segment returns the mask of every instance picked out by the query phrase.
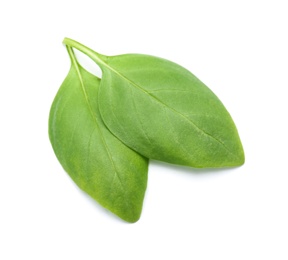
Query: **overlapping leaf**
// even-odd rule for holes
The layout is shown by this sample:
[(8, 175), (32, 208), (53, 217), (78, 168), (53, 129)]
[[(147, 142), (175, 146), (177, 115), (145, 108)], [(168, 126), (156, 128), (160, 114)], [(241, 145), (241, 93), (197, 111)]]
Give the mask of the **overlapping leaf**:
[(244, 154), (241, 142), (235, 125), (230, 115), (215, 94), (190, 72), (184, 68), (170, 61), (146, 55), (132, 54), (108, 57), (99, 54), (81, 44), (66, 38), (64, 42), (82, 51), (92, 58), (101, 68), (103, 73), (99, 93), (99, 106), (101, 115), (106, 125), (110, 131), (128, 146), (146, 157), (171, 163), (197, 167), (216, 167), (237, 166), (244, 163)]
[[(230, 115), (216, 95), (189, 71), (173, 62), (159, 58), (146, 55), (132, 54), (108, 57), (100, 54), (75, 41), (66, 38), (64, 42), (67, 46), (72, 64), (69, 73), (57, 94), (51, 108), (49, 122), (49, 135), (55, 153), (63, 167), (68, 173), (77, 185), (105, 207), (126, 221), (134, 222), (139, 219), (147, 183), (148, 158), (159, 160), (171, 163), (196, 167), (215, 167), (238, 166), (244, 163), (244, 154), (241, 142), (235, 125)], [(102, 68), (102, 76), (101, 80), (87, 72), (78, 64), (71, 47), (77, 48), (95, 61)]]

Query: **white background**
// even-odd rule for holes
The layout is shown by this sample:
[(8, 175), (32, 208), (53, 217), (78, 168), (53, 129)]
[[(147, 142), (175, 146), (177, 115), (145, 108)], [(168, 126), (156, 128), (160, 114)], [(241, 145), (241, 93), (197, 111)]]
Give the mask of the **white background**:
[[(283, 1), (204, 1), (105, 1), (48, 1), (11, 1), (0, 1), (0, 117), (1, 121), (0, 150), (0, 259), (38, 259), (86, 259), (140, 259), (219, 259), (223, 260), (288, 259), (288, 172), (287, 168), (288, 154), (287, 100), (288, 78), (288, 8)], [(65, 36), (77, 40), (103, 54), (142, 53), (163, 57), (176, 62), (189, 69), (215, 92), (230, 112), (238, 128), (246, 154), (246, 163), (242, 167), (223, 170), (196, 170), (154, 162), (150, 163), (148, 187), (141, 218), (136, 224), (127, 224), (105, 210), (77, 188), (60, 166), (53, 152), (48, 137), (48, 116), (51, 103), (69, 68), (69, 58), (61, 42)]]

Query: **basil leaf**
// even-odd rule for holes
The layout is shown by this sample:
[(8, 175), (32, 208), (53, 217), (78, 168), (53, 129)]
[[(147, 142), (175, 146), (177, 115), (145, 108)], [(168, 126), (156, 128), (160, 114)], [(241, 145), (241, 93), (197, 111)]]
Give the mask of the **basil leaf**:
[(59, 90), (51, 107), (49, 122), (49, 136), (55, 153), (62, 166), (78, 186), (96, 200), (103, 206), (123, 219), (129, 222), (134, 222), (138, 220), (141, 213), (143, 200), (147, 183), (148, 160), (126, 146), (113, 135), (105, 126), (100, 116), (97, 104), (97, 99), (100, 80), (96, 77), (84, 70), (77, 62), (71, 48), (67, 47), (71, 60), (72, 65), (68, 75)]
[(82, 51), (92, 58), (102, 69), (102, 78), (99, 93), (99, 106), (101, 115), (106, 125), (110, 131), (131, 148), (149, 158), (167, 162), (195, 167), (215, 167), (238, 166), (244, 164), (244, 151), (235, 125), (230, 115), (216, 95), (188, 70), (170, 61), (152, 56), (136, 54), (130, 54), (108, 57), (99, 54), (77, 42), (66, 38), (63, 42)]

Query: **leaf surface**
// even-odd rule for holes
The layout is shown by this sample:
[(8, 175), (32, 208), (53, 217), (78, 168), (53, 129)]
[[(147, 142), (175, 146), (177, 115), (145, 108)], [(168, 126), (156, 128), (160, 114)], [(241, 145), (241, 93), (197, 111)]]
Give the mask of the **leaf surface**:
[(129, 148), (116, 138), (105, 126), (100, 116), (97, 101), (98, 92), (100, 83), (99, 79), (82, 68), (77, 62), (71, 48), (67, 47), (71, 60), (71, 68), (68, 75), (58, 91), (51, 108), (49, 120), (49, 136), (55, 153), (62, 166), (78, 186), (96, 200), (103, 206), (121, 218), (129, 222), (134, 222), (138, 220), (140, 216), (147, 183), (148, 160)]
[(244, 151), (235, 125), (230, 115), (216, 95), (188, 70), (170, 61), (152, 56), (137, 54), (129, 54), (109, 57), (101, 55), (70, 39), (64, 39), (65, 43), (79, 49), (92, 58), (103, 70), (99, 93), (99, 109), (104, 122), (111, 132), (131, 148), (149, 158), (167, 162), (195, 167), (215, 167), (238, 166), (244, 164)]

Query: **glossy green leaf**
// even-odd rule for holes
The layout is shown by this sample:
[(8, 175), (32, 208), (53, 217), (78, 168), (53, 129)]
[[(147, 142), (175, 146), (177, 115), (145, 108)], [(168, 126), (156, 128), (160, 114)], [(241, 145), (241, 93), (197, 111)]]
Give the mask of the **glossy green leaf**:
[(104, 125), (100, 115), (97, 103), (97, 99), (100, 80), (96, 77), (84, 70), (77, 62), (71, 48), (67, 47), (71, 60), (72, 65), (68, 75), (59, 90), (51, 107), (49, 122), (49, 136), (55, 153), (62, 166), (80, 188), (96, 200), (103, 206), (121, 218), (129, 222), (134, 222), (138, 220), (141, 213), (143, 200), (147, 183), (148, 159), (147, 159), (130, 149), (115, 137)]
[(149, 158), (167, 162), (195, 167), (221, 167), (242, 165), (244, 161), (244, 154), (241, 142), (233, 120), (221, 102), (212, 91), (190, 72), (184, 68), (170, 61), (160, 58), (137, 54), (129, 54), (109, 57), (101, 55), (86, 47), (70, 39), (65, 39), (64, 43), (72, 46), (87, 54), (101, 67), (103, 73), (99, 93), (99, 106), (101, 115), (107, 127), (121, 140), (131, 148)]

